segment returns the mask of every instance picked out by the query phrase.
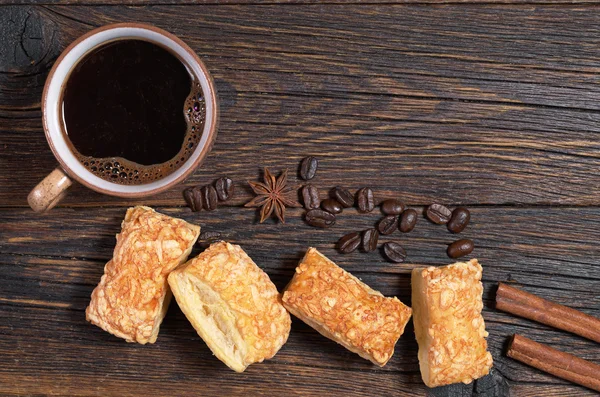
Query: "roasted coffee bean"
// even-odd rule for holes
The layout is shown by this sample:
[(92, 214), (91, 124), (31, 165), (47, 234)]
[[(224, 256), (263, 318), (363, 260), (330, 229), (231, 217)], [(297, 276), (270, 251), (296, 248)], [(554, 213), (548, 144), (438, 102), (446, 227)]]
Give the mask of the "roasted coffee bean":
[(339, 187), (335, 187), (333, 191), (333, 195), (338, 202), (345, 208), (349, 208), (355, 205), (355, 199), (353, 195), (346, 189)]
[(192, 188), (187, 188), (183, 191), (183, 195), (186, 202), (189, 208), (194, 212), (200, 211), (203, 207), (202, 198), (201, 187), (194, 187)]
[(384, 235), (388, 235), (392, 233), (397, 230), (398, 224), (398, 216), (396, 215), (390, 215), (383, 218), (378, 222), (377, 229), (379, 233)]
[(399, 228), (401, 232), (406, 233), (411, 232), (414, 228), (417, 222), (418, 218), (418, 212), (413, 209), (407, 209), (401, 214), (399, 224)]
[(318, 161), (314, 156), (310, 156), (303, 159), (300, 166), (300, 177), (305, 180), (311, 180), (315, 176), (318, 166)]
[(221, 233), (219, 232), (212, 232), (208, 231), (210, 232), (202, 232), (199, 237), (197, 243), (202, 247), (207, 247), (216, 242), (220, 241), (221, 239)]
[(202, 204), (204, 209), (211, 211), (217, 208), (218, 202), (218, 198), (216, 190), (212, 185), (206, 185), (202, 187)]
[(448, 246), (447, 253), (450, 258), (458, 258), (469, 254), (473, 251), (474, 247), (473, 241), (466, 239), (462, 239), (454, 242)]
[(320, 201), (318, 189), (312, 185), (308, 184), (303, 187), (301, 192), (304, 204), (304, 206), (307, 210), (316, 209), (320, 207)]
[(341, 213), (343, 209), (342, 205), (336, 200), (331, 198), (324, 200), (321, 204), (322, 209), (335, 215)]
[(334, 214), (329, 213), (329, 212), (318, 209), (312, 209), (305, 214), (305, 219), (308, 224), (315, 227), (327, 228), (335, 224), (336, 219)]
[(345, 253), (350, 253), (356, 250), (361, 243), (361, 236), (359, 232), (353, 232), (342, 237), (338, 242), (338, 250), (342, 253), (347, 254)]
[(197, 210), (196, 206), (194, 202), (194, 199), (192, 189), (194, 188), (188, 188), (184, 189), (182, 194), (187, 205), (193, 212), (196, 212)]
[(365, 252), (370, 252), (376, 250), (377, 246), (379, 235), (378, 231), (373, 228), (363, 231), (362, 238), (362, 247)]
[(445, 224), (451, 219), (452, 213), (446, 206), (439, 204), (432, 204), (427, 208), (426, 213), (428, 219), (437, 224)]
[(394, 199), (390, 199), (383, 201), (381, 204), (381, 209), (384, 214), (389, 215), (400, 215), (405, 209), (405, 204), (398, 200)]
[(391, 261), (396, 263), (400, 263), (405, 260), (407, 255), (405, 249), (399, 244), (395, 242), (388, 242), (383, 245), (383, 250), (386, 257)]
[(374, 209), (375, 205), (375, 200), (373, 192), (371, 188), (365, 187), (360, 189), (357, 193), (357, 197), (358, 205), (359, 212), (364, 213), (370, 212)]
[(447, 225), (448, 230), (454, 233), (459, 233), (463, 231), (469, 223), (470, 219), (470, 214), (469, 210), (463, 207), (458, 207), (452, 212), (452, 216), (450, 220)]
[(219, 201), (227, 201), (233, 196), (234, 192), (234, 186), (233, 181), (227, 177), (223, 177), (218, 179), (215, 183), (215, 188)]

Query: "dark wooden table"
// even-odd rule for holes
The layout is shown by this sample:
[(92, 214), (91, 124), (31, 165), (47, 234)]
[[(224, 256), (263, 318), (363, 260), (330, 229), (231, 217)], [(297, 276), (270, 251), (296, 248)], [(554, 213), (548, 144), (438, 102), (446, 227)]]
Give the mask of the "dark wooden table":
[[(525, 366), (504, 356), (508, 337), (515, 332), (595, 362), (600, 362), (599, 344), (494, 310), (493, 303), (497, 281), (510, 281), (529, 291), (599, 317), (600, 307), (600, 6), (595, 2), (509, 1), (505, 4), (472, 1), (443, 4), (405, 3), (250, 4), (245, 2), (193, 4), (186, 0), (129, 1), (124, 6), (115, 1), (0, 0), (0, 69), (0, 393), (4, 395), (133, 395), (388, 396), (410, 395), (505, 396), (509, 385), (513, 396), (586, 396), (593, 392)], [(291, 210), (285, 226), (271, 220), (258, 225), (256, 211), (241, 207), (252, 196), (244, 181), (258, 179), (262, 167), (296, 170), (301, 157), (314, 154), (322, 162), (315, 182), (324, 195), (331, 186), (373, 187), (378, 197), (399, 197), (418, 210), (433, 202), (470, 207), (473, 221), (463, 235), (476, 241), (474, 254), (484, 266), (484, 312), (494, 364), (493, 374), (473, 384), (429, 390), (421, 383), (412, 324), (399, 342), (393, 359), (380, 369), (323, 337), (296, 319), (288, 342), (275, 357), (238, 375), (216, 360), (174, 303), (170, 307), (156, 344), (143, 346), (126, 343), (85, 322), (84, 310), (108, 260), (127, 206), (143, 204), (201, 225), (205, 231), (221, 231), (227, 240), (240, 244), (282, 289), (307, 246), (314, 246), (374, 288), (410, 304), (410, 264), (388, 264), (378, 253), (341, 256), (333, 245), (346, 232), (364, 229), (378, 220), (378, 213), (363, 215), (347, 209), (331, 230), (317, 230), (302, 223), (302, 209)], [(152, 23), (181, 37), (201, 56), (214, 76), (221, 100), (221, 124), (215, 147), (205, 163), (184, 185), (143, 201), (106, 197), (76, 185), (61, 205), (44, 216), (33, 213), (26, 204), (27, 192), (56, 165), (41, 128), (40, 98), (45, 78), (55, 59), (72, 40), (95, 27), (124, 20)], [(433, 265), (449, 264), (444, 247), (456, 237), (421, 218), (413, 234), (393, 236), (407, 248), (411, 264)], [(183, 205), (182, 188), (205, 183), (227, 174), (239, 184), (235, 200), (213, 212), (192, 213)]]

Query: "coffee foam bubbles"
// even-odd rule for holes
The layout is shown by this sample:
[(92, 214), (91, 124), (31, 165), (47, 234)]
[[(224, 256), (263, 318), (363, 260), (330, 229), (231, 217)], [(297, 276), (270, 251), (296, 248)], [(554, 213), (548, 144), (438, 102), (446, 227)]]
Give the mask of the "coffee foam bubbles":
[(149, 183), (163, 178), (180, 168), (192, 155), (200, 141), (204, 128), (206, 112), (205, 99), (199, 84), (194, 82), (191, 93), (187, 97), (183, 107), (183, 111), (187, 127), (182, 146), (177, 155), (167, 162), (145, 166), (120, 157), (97, 158), (83, 155), (74, 150), (74, 153), (80, 162), (91, 172), (95, 175), (111, 182), (127, 185), (137, 185)]

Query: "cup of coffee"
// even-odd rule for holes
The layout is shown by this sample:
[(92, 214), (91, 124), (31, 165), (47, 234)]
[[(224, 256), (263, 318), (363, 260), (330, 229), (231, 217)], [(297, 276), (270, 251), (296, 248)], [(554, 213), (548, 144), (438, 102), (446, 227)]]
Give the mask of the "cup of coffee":
[(62, 53), (51, 70), (44, 88), (42, 102), (43, 126), (49, 145), (59, 163), (58, 167), (37, 185), (27, 197), (32, 210), (42, 212), (51, 209), (63, 198), (72, 182), (76, 181), (98, 192), (114, 196), (138, 198), (159, 193), (182, 181), (200, 165), (211, 149), (217, 133), (218, 117), (218, 102), (213, 81), (205, 66), (192, 49), (175, 36), (153, 26), (135, 23), (125, 23), (105, 26), (94, 30), (79, 38)]

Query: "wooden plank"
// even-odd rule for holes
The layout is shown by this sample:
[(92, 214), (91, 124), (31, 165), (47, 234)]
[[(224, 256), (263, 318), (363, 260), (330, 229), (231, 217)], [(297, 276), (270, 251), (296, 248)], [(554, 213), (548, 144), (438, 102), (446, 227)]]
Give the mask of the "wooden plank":
[[(297, 395), (308, 395), (325, 392), (331, 388), (348, 392), (358, 396), (369, 396), (374, 392), (388, 395), (399, 387), (407, 391), (407, 395), (424, 395), (424, 388), (413, 375), (406, 381), (396, 372), (377, 371), (370, 366), (359, 371), (341, 368), (312, 367), (287, 360), (296, 357), (288, 355), (286, 359), (283, 351), (274, 359), (250, 368), (243, 374), (234, 373), (217, 360), (199, 339), (189, 324), (181, 323), (172, 340), (163, 339), (160, 343), (150, 346), (136, 346), (115, 340), (105, 340), (101, 343), (80, 339), (77, 344), (49, 338), (28, 338), (30, 344), (22, 345), (16, 337), (6, 336), (0, 343), (0, 350), (10, 352), (5, 359), (16, 364), (12, 371), (4, 366), (0, 375), (4, 378), (11, 377), (17, 382), (2, 382), (0, 389), (3, 393), (37, 394), (55, 390), (60, 395), (135, 395), (146, 394), (150, 389), (154, 395), (188, 395), (202, 388), (202, 393), (218, 396), (244, 395), (251, 386), (255, 395), (280, 395), (286, 393)], [(73, 328), (93, 327), (83, 321)], [(327, 353), (315, 352), (314, 356), (326, 357)], [(36, 381), (26, 382), (40, 373)], [(361, 378), (352, 380), (348, 377)]]
[[(234, 378), (215, 360), (175, 305), (170, 310), (156, 346), (142, 347), (125, 344), (84, 321), (84, 312), (92, 290), (100, 278), (104, 264), (110, 257), (124, 208), (75, 209), (62, 208), (42, 218), (26, 209), (0, 209), (0, 221), (7, 236), (0, 245), (3, 286), (0, 295), (0, 316), (5, 319), (0, 331), (5, 337), (0, 352), (16, 359), (15, 342), (20, 360), (9, 374), (23, 381), (41, 370), (45, 376), (54, 371), (55, 381), (43, 377), (36, 387), (29, 385), (23, 390), (33, 393), (57, 387), (88, 389), (109, 374), (115, 383), (95, 389), (105, 393), (115, 392), (114, 386), (127, 384), (132, 393), (141, 391), (156, 372), (171, 382), (162, 382), (158, 390), (164, 393), (180, 394), (193, 384), (208, 382), (224, 394), (239, 394), (243, 385), (251, 384), (258, 394), (280, 389), (261, 379), (279, 374), (299, 395), (309, 395), (321, 389), (314, 383), (303, 384), (299, 376), (326, 379), (329, 387), (344, 390), (356, 387), (356, 395), (368, 395), (369, 385), (377, 379), (377, 392), (385, 395), (399, 389), (422, 395), (425, 391), (419, 380), (412, 325), (398, 344), (394, 358), (385, 368), (378, 369), (322, 337), (301, 322), (295, 320), (289, 342), (273, 361), (262, 364), (241, 378)], [(599, 255), (594, 229), (600, 219), (600, 208), (503, 208), (473, 207), (472, 224), (463, 234), (476, 240), (477, 247), (474, 253), (484, 264), (484, 315), (490, 336), (489, 343), (500, 379), (516, 382), (525, 396), (534, 393), (528, 386), (533, 383), (553, 394), (587, 395), (586, 391), (504, 357), (508, 337), (516, 332), (596, 362), (600, 362), (600, 352), (590, 341), (494, 310), (493, 301), (497, 280), (514, 281), (527, 290), (594, 315), (600, 316), (600, 267), (592, 260)], [(317, 230), (304, 225), (297, 210), (290, 216), (286, 225), (253, 223), (254, 210), (227, 206), (210, 213), (194, 214), (183, 208), (160, 208), (164, 212), (200, 224), (204, 230), (223, 231), (225, 238), (243, 245), (256, 262), (266, 270), (280, 289), (287, 283), (306, 246), (315, 245), (341, 265), (386, 295), (396, 295), (410, 305), (410, 271), (414, 265), (396, 265), (385, 262), (378, 253), (343, 255), (335, 252), (333, 246), (340, 234), (370, 226), (380, 215), (376, 213), (361, 215), (347, 209), (332, 230)], [(445, 228), (420, 219), (414, 233), (392, 235), (406, 246), (412, 263), (433, 264), (450, 263), (443, 250), (444, 243), (454, 238)], [(471, 395), (473, 386), (447, 389), (427, 391), (433, 395)], [(42, 349), (46, 353), (41, 360), (31, 353)], [(27, 350), (15, 341), (28, 340)], [(198, 349), (188, 354), (191, 344), (197, 344)], [(6, 392), (14, 392), (14, 383)]]
[[(27, 340), (31, 349), (45, 349), (45, 358), (29, 362), (25, 356), (19, 363), (19, 373), (25, 374), (30, 370), (47, 371), (51, 368), (59, 368), (66, 373), (73, 372), (78, 376), (86, 375), (74, 370), (74, 366), (86, 368), (99, 358), (114, 360), (126, 369), (120, 369), (120, 376), (134, 376), (140, 370), (132, 362), (154, 361), (152, 373), (164, 373), (172, 370), (170, 360), (175, 359), (182, 360), (186, 366), (216, 366), (220, 365), (198, 338), (193, 329), (175, 305), (171, 309), (161, 330), (161, 335), (155, 349), (126, 344), (84, 321), (84, 313), (93, 285), (63, 285), (53, 287), (62, 291), (64, 306), (57, 303), (41, 305), (32, 300), (3, 299), (0, 309), (5, 322), (0, 328), (8, 344), (2, 351), (14, 349), (11, 339)], [(329, 371), (357, 371), (371, 373), (396, 373), (402, 382), (412, 383), (418, 369), (416, 358), (416, 346), (411, 325), (397, 346), (395, 358), (385, 367), (378, 369), (321, 336), (299, 321), (294, 321), (292, 336), (287, 344), (272, 363), (283, 366), (283, 373), (297, 371), (293, 367), (307, 367)], [(525, 333), (531, 337), (590, 360), (600, 361), (600, 353), (590, 341), (520, 319), (485, 308), (484, 314), (490, 334), (489, 345), (495, 359), (495, 368), (514, 381), (562, 384), (558, 380), (506, 358), (503, 354), (507, 339), (513, 332)], [(171, 357), (187, 345), (188, 349), (193, 344), (197, 344), (200, 356), (190, 362), (184, 358)], [(26, 278), (15, 286), (34, 293), (39, 289), (37, 280)], [(85, 290), (85, 295), (81, 300), (72, 292)], [(53, 288), (51, 284), (44, 282), (41, 289), (47, 291)], [(91, 371), (98, 371), (104, 364), (95, 364)], [(77, 266), (75, 261), (62, 260), (70, 266)], [(387, 274), (387, 283), (393, 283), (393, 276)], [(58, 364), (59, 358), (65, 358), (69, 362)], [(373, 277), (362, 277), (365, 282), (371, 282)], [(72, 352), (73, 356), (63, 357), (66, 351)], [(346, 377), (340, 373), (339, 378)], [(51, 350), (61, 350), (55, 353)]]
[(536, 383), (526, 384), (518, 383), (511, 389), (516, 395), (526, 397), (536, 397), (543, 396), (554, 397), (552, 396), (561, 397), (568, 397), (591, 396), (597, 395), (595, 392), (578, 388), (571, 387), (570, 385), (565, 385), (562, 389), (558, 390), (552, 386), (542, 385)]
[[(45, 309), (23, 306), (14, 307), (3, 305), (2, 314), (7, 321), (6, 326), (1, 328), (6, 344), (0, 348), (3, 354), (8, 354), (7, 363), (17, 350), (48, 351), (45, 356), (36, 360), (32, 357), (22, 356), (17, 368), (11, 370), (25, 376), (34, 370), (44, 373), (52, 372), (52, 368), (60, 368), (61, 373), (72, 373), (74, 384), (85, 384), (87, 377), (98, 378), (123, 376), (130, 379), (139, 374), (140, 368), (132, 363), (144, 363), (153, 359), (155, 363), (150, 365), (151, 373), (165, 373), (168, 378), (173, 370), (171, 360), (182, 362), (178, 370), (203, 372), (205, 367), (213, 367), (212, 372), (230, 372), (215, 359), (177, 308), (172, 307), (161, 329), (161, 334), (156, 345), (143, 347), (129, 345), (84, 322), (84, 311), (52, 308)], [(351, 371), (361, 375), (367, 374), (365, 381), (373, 381), (369, 375), (394, 374), (400, 382), (412, 385), (408, 391), (420, 391), (416, 348), (411, 326), (397, 345), (394, 359), (384, 368), (376, 368), (332, 342), (325, 339), (302, 323), (296, 320), (293, 325), (291, 337), (285, 347), (273, 360), (257, 366), (262, 376), (270, 376), (271, 369), (259, 368), (270, 364), (280, 366), (283, 374), (290, 375), (294, 372), (302, 372), (304, 367), (335, 373), (340, 378), (346, 378)], [(485, 312), (488, 329), (491, 333), (489, 346), (495, 358), (495, 367), (514, 381), (561, 385), (561, 381), (512, 361), (504, 356), (506, 335), (513, 331), (491, 319), (492, 314)], [(570, 336), (564, 337), (558, 332), (536, 331), (526, 326), (514, 328), (519, 332), (526, 332), (530, 335), (564, 350), (598, 361), (598, 353), (594, 354), (593, 344), (585, 341), (581, 342)], [(197, 353), (192, 360), (179, 352), (193, 348)], [(14, 343), (15, 340), (28, 341), (28, 349), (18, 349), (23, 343)], [(221, 389), (221, 381), (213, 381), (211, 387)], [(1, 372), (6, 373), (8, 368), (2, 368)], [(200, 374), (195, 378), (208, 376)]]
[[(458, 238), (472, 238), (475, 242), (476, 248), (473, 254), (486, 266), (486, 281), (517, 281), (534, 287), (567, 290), (574, 288), (580, 293), (593, 292), (595, 286), (600, 286), (600, 267), (594, 258), (600, 256), (600, 247), (597, 243), (597, 226), (600, 221), (600, 208), (575, 207), (569, 208), (471, 207), (471, 224), (459, 235), (450, 234), (444, 226), (434, 225), (422, 217), (413, 232), (408, 234), (397, 233), (381, 238), (381, 242), (395, 240), (405, 245), (410, 263), (437, 265), (450, 263), (445, 251), (447, 245)], [(353, 209), (347, 209), (337, 217), (337, 224), (329, 229), (312, 228), (302, 221), (302, 209), (291, 209), (285, 225), (277, 224), (274, 218), (258, 225), (256, 210), (242, 207), (224, 207), (212, 212), (192, 213), (188, 208), (156, 208), (161, 212), (182, 218), (199, 225), (206, 231), (220, 231), (224, 239), (243, 245), (258, 264), (267, 269), (292, 270), (308, 246), (315, 246), (349, 271), (403, 274), (407, 276), (413, 265), (387, 263), (378, 253), (341, 255), (335, 249), (336, 241), (346, 233), (363, 230), (374, 226), (382, 215), (377, 211), (367, 214), (359, 214)], [(112, 255), (115, 239), (125, 212), (125, 208), (57, 208), (50, 214), (40, 216), (27, 209), (0, 209), (1, 232), (9, 237), (0, 240), (0, 252), (41, 258), (76, 258), (83, 261), (106, 262)], [(570, 302), (564, 304), (585, 307), (586, 303), (573, 297)]]
[[(71, 387), (96, 389), (92, 381), (100, 382), (107, 377), (137, 390), (142, 386), (135, 383), (142, 381), (150, 382), (160, 374), (160, 378), (166, 380), (158, 389), (180, 392), (191, 385), (185, 382), (206, 383), (212, 376), (211, 387), (221, 391), (215, 395), (226, 395), (231, 383), (239, 387), (251, 385), (260, 393), (273, 385), (260, 383), (257, 379), (271, 378), (276, 370), (286, 379), (285, 387), (296, 387), (307, 392), (321, 390), (311, 379), (303, 385), (299, 376), (310, 376), (312, 380), (320, 377), (340, 387), (351, 389), (351, 384), (356, 381), (359, 395), (363, 395), (362, 387), (381, 378), (381, 390), (396, 384), (407, 395), (422, 395), (424, 388), (420, 383), (416, 358), (416, 346), (410, 326), (396, 348), (396, 355), (385, 368), (377, 368), (324, 338), (300, 322), (294, 321), (292, 333), (288, 342), (274, 359), (251, 367), (241, 378), (231, 382), (235, 375), (214, 358), (179, 310), (173, 305), (162, 327), (158, 342), (150, 347), (127, 344), (86, 323), (82, 310), (44, 309), (22, 306), (17, 307), (3, 306), (1, 310), (6, 326), (0, 327), (3, 337), (0, 347), (8, 362), (14, 362), (15, 366), (0, 368), (0, 374), (16, 376), (20, 380), (39, 372), (43, 378), (51, 373), (55, 378), (53, 382), (40, 382), (29, 386), (32, 393), (63, 386), (64, 381), (71, 381)], [(513, 371), (518, 374), (514, 381), (529, 383), (536, 382), (544, 386), (548, 385), (561, 386), (564, 382), (525, 367), (511, 368), (511, 364), (521, 365), (501, 355), (502, 343), (497, 346), (494, 342), (501, 330), (493, 320), (486, 319), (491, 333), (490, 348), (496, 357), (496, 367), (504, 371)], [(594, 350), (574, 338), (567, 337), (566, 348), (577, 353)], [(5, 386), (28, 387), (13, 381)], [(536, 334), (525, 327), (526, 332)], [(347, 379), (351, 376), (361, 380)]]
[[(83, 311), (89, 302), (91, 292), (100, 279), (105, 262), (63, 258), (38, 258), (27, 256), (3, 254), (2, 259), (3, 273), (6, 280), (10, 280), (10, 284), (5, 287), (5, 296), (0, 299), (5, 305), (21, 305), (46, 308), (65, 308)], [(565, 277), (554, 277), (555, 282), (562, 282), (564, 288), (568, 288), (573, 284), (577, 292), (576, 296), (564, 290), (543, 284), (549, 279), (533, 274), (527, 274), (519, 278), (521, 282), (516, 284), (529, 291), (588, 313), (600, 317), (600, 299), (596, 291), (598, 283), (590, 282), (576, 283)], [(376, 289), (387, 295), (397, 296), (403, 301), (410, 305), (410, 273), (376, 273), (368, 271), (353, 271), (354, 274)], [(486, 266), (484, 273), (484, 300), (487, 307), (493, 308), (497, 281), (493, 279), (494, 269)], [(283, 288), (292, 276), (295, 265), (284, 269), (265, 269), (279, 289)], [(525, 320), (520, 322), (505, 316), (497, 320), (511, 325), (535, 324)], [(546, 330), (546, 326), (537, 327)]]
[[(220, 1), (214, 0), (128, 0), (124, 1), (110, 0), (0, 0), (0, 5), (71, 5), (75, 6), (86, 5), (92, 6), (97, 5), (171, 5), (175, 6), (188, 5), (206, 5), (210, 6), (219, 5), (270, 5), (289, 6), (319, 4), (354, 5), (390, 5), (395, 4), (402, 5), (406, 4), (415, 5), (460, 5), (481, 4), (488, 5), (492, 3), (488, 0), (395, 0), (391, 1), (377, 0), (329, 0), (326, 2), (321, 2), (317, 0), (269, 0), (265, 1), (249, 0), (224, 0)], [(539, 4), (546, 5), (550, 4), (555, 5), (568, 5), (579, 4), (583, 5), (596, 4), (599, 2), (593, 0), (496, 0), (492, 4), (520, 5)]]
[[(591, 6), (540, 7), (392, 6), (295, 5), (279, 15), (279, 6), (232, 5), (215, 7), (175, 7), (161, 6), (138, 9), (132, 15), (126, 7), (4, 7), (6, 38), (14, 50), (0, 58), (0, 153), (0, 161), (5, 172), (0, 175), (0, 206), (26, 206), (26, 193), (56, 164), (41, 132), (39, 100), (46, 73), (61, 50), (76, 37), (96, 26), (129, 19), (156, 24), (179, 35), (202, 56), (217, 80), (222, 110), (221, 128), (213, 153), (185, 185), (204, 184), (226, 173), (239, 182), (258, 178), (261, 166), (295, 169), (303, 155), (317, 155), (322, 161), (317, 183), (325, 189), (341, 184), (356, 189), (365, 180), (385, 195), (400, 193), (411, 204), (426, 204), (436, 200), (458, 203), (599, 205), (600, 176), (588, 171), (600, 166), (597, 138), (599, 121), (597, 33), (594, 29), (600, 18)], [(63, 204), (67, 206), (128, 205), (133, 201), (104, 197), (77, 185)], [(145, 201), (153, 205), (184, 205), (178, 188)], [(234, 206), (250, 199), (249, 189), (240, 189)], [(477, 30), (469, 21), (478, 20)]]
[[(292, 12), (273, 18), (279, 6), (247, 7), (239, 5), (218, 7), (184, 7), (197, 17), (193, 21), (183, 20), (176, 7), (153, 7), (136, 14), (137, 20), (158, 24), (181, 36), (220, 73), (230, 73), (236, 92), (278, 92), (332, 94), (362, 93), (371, 95), (400, 94), (424, 98), (463, 99), (521, 105), (553, 105), (559, 107), (599, 110), (593, 95), (599, 91), (593, 84), (597, 71), (597, 55), (593, 47), (598, 42), (593, 27), (597, 17), (589, 12), (594, 6), (553, 7), (549, 6), (536, 8), (508, 6), (485, 7), (345, 6), (295, 6)], [(2, 67), (18, 74), (42, 69), (73, 40), (91, 28), (123, 20), (123, 7), (24, 7), (4, 7), (8, 24), (6, 44), (13, 44), (16, 52), (7, 51)], [(467, 20), (480, 19), (480, 31), (469, 31)], [(578, 22), (567, 25), (558, 17), (566, 15)], [(339, 19), (351, 9), (357, 18)], [(13, 101), (2, 105), (17, 109), (21, 103)], [(254, 11), (242, 20), (233, 19), (249, 10)], [(233, 78), (236, 71), (244, 71), (243, 80)], [(276, 74), (293, 74), (284, 80)], [(319, 19), (309, 18), (318, 10)], [(19, 47), (22, 39), (27, 52)], [(23, 96), (29, 101), (40, 98)], [(443, 23), (444, 31), (436, 30)], [(49, 59), (42, 58), (49, 51)], [(177, 25), (168, 23), (177, 19)]]

